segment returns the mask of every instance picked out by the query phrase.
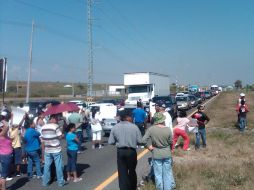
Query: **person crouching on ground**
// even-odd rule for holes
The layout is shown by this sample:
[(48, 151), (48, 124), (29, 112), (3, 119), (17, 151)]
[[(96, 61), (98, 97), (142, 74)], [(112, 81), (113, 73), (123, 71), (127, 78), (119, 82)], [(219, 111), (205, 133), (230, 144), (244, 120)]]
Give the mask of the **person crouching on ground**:
[[(158, 112), (154, 117), (154, 125), (149, 128), (148, 129), (145, 134), (142, 140), (145, 145), (152, 153), (155, 178), (156, 188), (158, 190), (170, 190), (174, 188), (175, 188), (175, 183), (173, 175), (172, 166), (172, 157), (171, 153), (172, 139), (172, 134), (170, 130), (170, 128), (165, 126), (165, 121), (166, 117), (160, 112)], [(152, 145), (148, 145), (148, 144), (151, 140)]]
[(67, 155), (68, 159), (67, 164), (66, 170), (67, 168), (67, 181), (70, 181), (72, 178), (71, 173), (73, 176), (73, 182), (78, 182), (82, 180), (82, 178), (78, 178), (77, 175), (77, 155), (79, 143), (79, 139), (78, 139), (76, 134), (75, 133), (76, 128), (74, 123), (70, 123), (67, 127), (66, 141), (67, 143)]
[(186, 111), (182, 110), (179, 113), (179, 117), (177, 119), (177, 124), (174, 128), (173, 133), (173, 144), (172, 149), (174, 149), (176, 143), (180, 135), (183, 138), (184, 140), (183, 150), (186, 151), (190, 150), (189, 146), (190, 140), (187, 133), (186, 132), (187, 126), (190, 121), (187, 117)]

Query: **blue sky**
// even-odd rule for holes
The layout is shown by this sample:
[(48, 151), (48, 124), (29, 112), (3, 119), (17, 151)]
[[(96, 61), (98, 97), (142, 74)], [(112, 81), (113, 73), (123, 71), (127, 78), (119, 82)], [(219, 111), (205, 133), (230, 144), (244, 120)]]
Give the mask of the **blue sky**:
[[(253, 84), (254, 56), (254, 1), (250, 0), (206, 0), (122, 0), (95, 0), (93, 6), (94, 77), (94, 83), (123, 83), (123, 73), (130, 72), (156, 72), (170, 75), (170, 82), (176, 82), (180, 84), (198, 84), (202, 85), (221, 84), (232, 84), (238, 79), (242, 80), (244, 84)], [(29, 57), (29, 46), (32, 18), (36, 25), (34, 35), (32, 71), (32, 81), (41, 81), (87, 82), (88, 59), (87, 26), (87, 5), (86, 0), (0, 0), (0, 57), (8, 57), (8, 80), (27, 80), (27, 76)]]

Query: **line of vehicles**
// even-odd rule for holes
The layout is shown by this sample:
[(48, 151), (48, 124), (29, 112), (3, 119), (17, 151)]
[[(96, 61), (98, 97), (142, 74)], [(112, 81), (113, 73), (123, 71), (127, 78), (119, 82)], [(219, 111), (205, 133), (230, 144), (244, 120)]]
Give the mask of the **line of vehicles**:
[[(169, 76), (161, 74), (150, 72), (140, 72), (136, 73), (124, 73), (124, 85), (126, 90), (127, 98), (126, 100), (122, 99), (106, 99), (100, 100), (96, 102), (85, 102), (81, 100), (75, 100), (69, 101), (79, 106), (80, 109), (86, 108), (91, 110), (96, 109), (99, 113), (99, 119), (102, 125), (102, 127), (105, 133), (109, 133), (111, 129), (117, 122), (116, 118), (118, 110), (124, 109), (128, 109), (132, 110), (136, 108), (137, 101), (142, 101), (144, 109), (148, 115), (148, 122), (155, 112), (155, 104), (159, 102), (163, 102), (166, 107), (166, 111), (168, 111), (173, 119), (177, 117), (178, 110), (183, 109), (187, 110), (192, 108), (203, 102), (205, 100), (219, 93), (220, 89), (217, 85), (213, 85), (209, 90), (203, 91), (196, 85), (189, 86), (188, 91), (180, 92), (176, 94), (171, 94), (170, 91), (169, 80)], [(43, 101), (36, 101), (30, 102), (24, 105), (30, 117), (34, 117), (39, 110), (43, 110), (48, 103), (55, 105), (61, 102), (54, 100), (45, 100)]]

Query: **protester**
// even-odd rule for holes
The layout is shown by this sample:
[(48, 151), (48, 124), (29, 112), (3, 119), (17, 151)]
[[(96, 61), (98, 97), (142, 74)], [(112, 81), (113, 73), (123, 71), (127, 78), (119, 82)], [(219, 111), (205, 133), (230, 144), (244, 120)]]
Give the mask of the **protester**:
[(238, 121), (239, 127), (240, 132), (244, 132), (245, 128), (246, 128), (247, 118), (247, 114), (249, 111), (248, 107), (243, 99), (241, 100), (241, 104), (237, 106), (237, 110), (236, 110), (238, 113), (239, 123)]
[(165, 126), (170, 128), (171, 134), (173, 134), (173, 129), (172, 118), (170, 114), (166, 111), (166, 105), (164, 103), (160, 103), (159, 105), (160, 109), (160, 113), (161, 111), (166, 118), (165, 121)]
[(206, 132), (205, 125), (209, 122), (210, 118), (204, 113), (204, 106), (202, 105), (200, 105), (197, 107), (198, 111), (193, 114), (192, 117), (193, 118), (197, 119), (198, 128), (198, 132), (196, 134), (196, 141), (195, 148), (197, 151), (200, 147), (200, 136), (201, 136), (203, 148), (206, 148)]
[(187, 117), (186, 111), (182, 110), (179, 113), (179, 117), (177, 119), (177, 123), (175, 127), (174, 126), (173, 135), (173, 144), (172, 149), (174, 149), (176, 143), (180, 135), (183, 138), (184, 140), (183, 150), (187, 151), (190, 150), (189, 146), (190, 140), (186, 131), (188, 127), (188, 125), (190, 121)]
[(26, 153), (28, 158), (27, 172), (28, 178), (32, 178), (33, 176), (33, 163), (35, 164), (36, 170), (36, 174), (38, 179), (42, 178), (42, 175), (40, 163), (40, 134), (39, 132), (35, 130), (35, 125), (32, 120), (31, 122), (30, 120), (30, 128), (27, 129), (24, 136), (25, 148)]
[(123, 110), (119, 112), (120, 120), (120, 122), (113, 127), (111, 131), (110, 136), (107, 143), (118, 146), (117, 147), (117, 160), (118, 174), (119, 186), (120, 190), (136, 190), (137, 186), (137, 175), (135, 169), (136, 169), (137, 161), (137, 156), (136, 149), (137, 145), (141, 143), (142, 139), (140, 131), (136, 125), (132, 124), (132, 115), (130, 111), (126, 110)]
[(11, 163), (12, 159), (12, 155), (13, 151), (12, 146), (12, 142), (10, 138), (8, 136), (8, 126), (6, 122), (5, 121), (1, 121), (0, 124), (0, 160), (2, 169), (1, 170), (1, 177), (0, 181), (2, 190), (6, 190), (6, 179), (8, 176)]
[[(169, 128), (165, 126), (165, 121), (166, 117), (162, 113), (158, 112), (154, 117), (154, 125), (149, 128), (148, 129), (145, 134), (142, 140), (146, 147), (147, 148), (152, 152), (153, 164), (155, 178), (156, 188), (158, 190), (170, 190), (176, 187), (173, 175), (172, 166), (171, 145), (172, 147), (172, 134)], [(152, 145), (147, 144), (151, 141)]]
[(64, 186), (65, 184), (64, 178), (63, 175), (63, 164), (61, 147), (60, 140), (63, 136), (61, 131), (57, 123), (58, 120), (56, 115), (51, 115), (50, 118), (49, 123), (44, 125), (42, 128), (41, 132), (41, 136), (44, 150), (44, 165), (43, 186), (47, 186), (50, 180), (51, 174), (50, 167), (52, 162), (54, 162), (56, 169), (57, 178), (58, 186)]
[(92, 132), (92, 149), (96, 149), (95, 148), (97, 144), (99, 145), (99, 149), (103, 148), (101, 141), (102, 131), (102, 127), (99, 121), (97, 116), (95, 115), (98, 114), (98, 110), (94, 109), (92, 111), (92, 119), (91, 117), (90, 121)]
[(146, 123), (145, 123), (147, 119), (147, 115), (143, 108), (142, 107), (142, 102), (138, 101), (137, 104), (137, 108), (133, 110), (132, 114), (133, 118), (133, 122), (137, 125), (140, 131), (142, 136), (145, 134), (145, 127)]
[(76, 127), (76, 133), (79, 140), (79, 146), (78, 153), (81, 153), (82, 151), (81, 145), (83, 141), (83, 132), (82, 125), (81, 125), (83, 121), (81, 114), (78, 113), (78, 111), (75, 111), (71, 113), (71, 114), (68, 118), (68, 123), (74, 123)]
[(238, 105), (241, 105), (241, 101), (244, 100), (246, 103), (245, 94), (244, 93), (240, 93), (240, 96), (238, 100)]
[[(22, 144), (21, 133), (22, 125), (24, 121), (26, 116), (24, 116), (18, 125), (12, 125), (9, 129), (9, 135), (12, 141), (13, 153), (14, 163), (16, 167), (15, 170), (16, 176), (19, 177), (21, 176), (21, 172), (22, 154)], [(12, 114), (11, 119), (13, 119), (13, 115)]]
[(91, 114), (89, 109), (84, 109), (86, 110), (82, 110), (83, 124), (83, 129), (85, 129), (86, 133), (87, 141), (92, 141), (91, 127), (91, 123), (90, 122), (91, 118), (90, 114)]
[[(73, 182), (78, 182), (82, 180), (82, 178), (78, 178), (77, 175), (77, 156), (79, 140), (76, 135), (75, 132), (76, 129), (75, 124), (71, 123), (67, 126), (67, 131), (68, 131), (66, 135), (67, 149), (67, 156), (68, 158), (66, 170), (67, 170), (67, 181), (69, 181), (73, 179)], [(72, 176), (73, 174), (73, 178)]]

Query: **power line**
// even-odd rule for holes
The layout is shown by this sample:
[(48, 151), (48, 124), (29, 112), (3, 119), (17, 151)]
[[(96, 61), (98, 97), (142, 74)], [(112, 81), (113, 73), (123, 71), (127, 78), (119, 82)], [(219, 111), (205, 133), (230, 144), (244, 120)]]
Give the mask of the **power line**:
[(61, 14), (63, 13), (58, 13), (47, 9), (33, 4), (25, 2), (21, 0), (12, 0), (15, 2), (21, 4), (25, 6), (31, 7), (36, 9), (47, 13), (53, 15), (65, 18), (73, 21), (78, 22), (84, 23), (84, 21), (78, 19), (67, 15)]
[[(48, 33), (54, 34), (63, 38), (74, 41), (75, 42), (85, 44), (88, 42), (84, 40), (84, 39), (76, 37), (76, 36), (64, 33), (61, 31), (59, 31), (55, 29), (49, 27), (49, 26), (35, 24), (37, 25), (33, 26), (41, 31), (46, 32), (50, 32)], [(27, 23), (26, 23), (18, 21), (6, 20), (1, 20), (0, 18), (0, 23), (6, 24), (9, 25), (25, 27), (32, 27)]]

